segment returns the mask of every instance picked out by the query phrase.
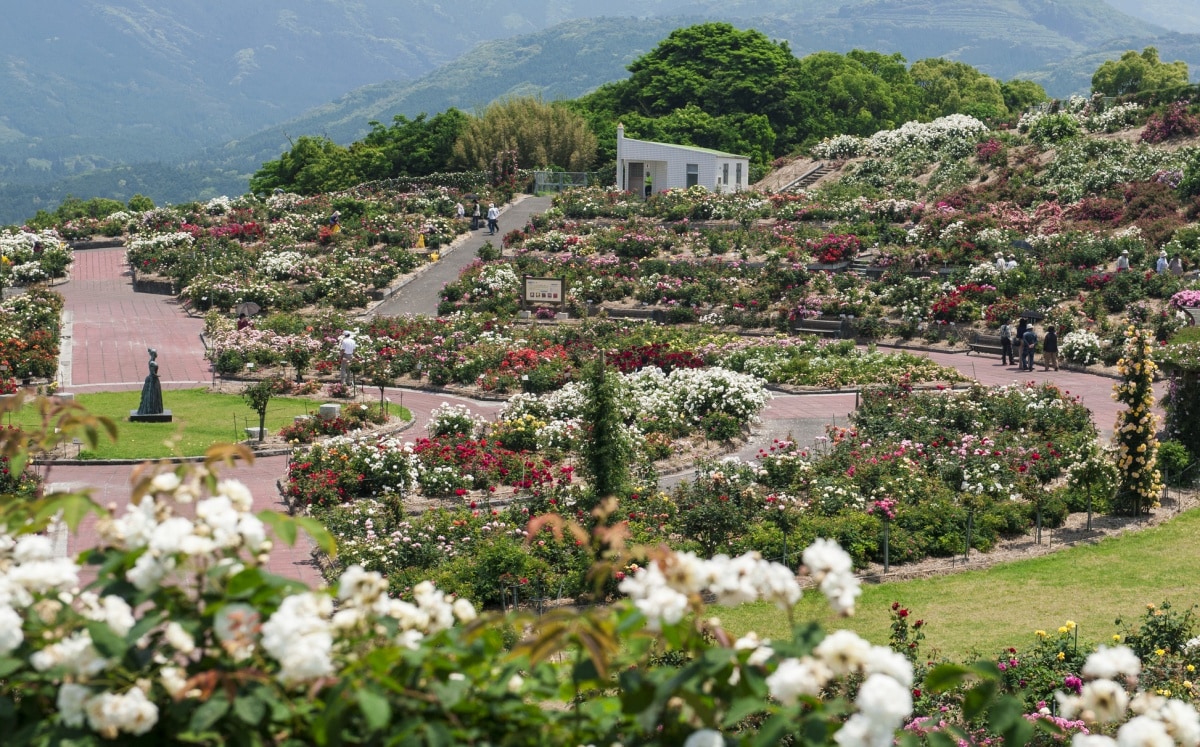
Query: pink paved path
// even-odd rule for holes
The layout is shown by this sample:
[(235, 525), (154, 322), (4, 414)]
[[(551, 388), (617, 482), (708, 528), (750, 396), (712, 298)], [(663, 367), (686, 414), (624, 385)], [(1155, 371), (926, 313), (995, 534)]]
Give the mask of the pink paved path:
[[(209, 383), (212, 375), (199, 335), (203, 328), (202, 320), (187, 315), (172, 297), (134, 293), (124, 260), (123, 249), (77, 251), (70, 282), (61, 287), (72, 339), (65, 343), (61, 376), (67, 392), (131, 389), (131, 407), (136, 407), (136, 395), (147, 372), (147, 347), (159, 350), (160, 376), (166, 389)], [(1102, 434), (1110, 434), (1118, 409), (1111, 397), (1113, 379), (1068, 371), (1022, 374), (990, 358), (936, 352), (926, 354), (939, 363), (955, 368), (987, 385), (1051, 379), (1070, 392), (1082, 396)], [(855, 394), (777, 395), (763, 414), (763, 425), (756, 429), (757, 439), (741, 453), (750, 456), (765, 442), (791, 434), (799, 440), (819, 432), (819, 426), (831, 422), (845, 424), (855, 405)], [(131, 465), (57, 465), (49, 471), (49, 482), (93, 487), (93, 497), (103, 505), (125, 506), (128, 499)], [(254, 493), (256, 509), (283, 509), (276, 485), (286, 475), (286, 457), (267, 457), (224, 473), (247, 484)], [(405, 432), (409, 440), (423, 434), (429, 412), (445, 401), (466, 404), (476, 413), (491, 418), (500, 405), (415, 390), (390, 390), (388, 396), (394, 402), (401, 402), (413, 412), (418, 427)], [(273, 552), (270, 571), (316, 584), (321, 582), (308, 545), (300, 542), (295, 548), (279, 547)], [(95, 543), (94, 521), (69, 539), (68, 551), (73, 554)]]

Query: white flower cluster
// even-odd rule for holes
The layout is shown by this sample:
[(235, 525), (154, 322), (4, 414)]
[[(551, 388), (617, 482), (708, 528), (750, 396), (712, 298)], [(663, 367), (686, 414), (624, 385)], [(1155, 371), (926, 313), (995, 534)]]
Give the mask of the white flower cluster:
[(185, 484), (176, 473), (168, 472), (155, 477), (148, 492), (139, 502), (129, 504), (123, 517), (102, 520), (98, 526), (101, 542), (124, 551), (146, 549), (126, 574), (126, 579), (140, 590), (148, 590), (156, 586), (171, 572), (206, 565), (215, 553), (243, 548), (256, 555), (270, 549), (264, 525), (252, 512), (252, 496), (244, 484), (233, 480), (223, 480), (217, 484), (217, 495), (197, 500), (195, 507), (195, 519), (175, 515), (161, 498), (171, 497), (178, 502), (190, 503), (202, 495), (197, 476)]
[(232, 200), (227, 196), (220, 196), (209, 199), (205, 204), (204, 209), (208, 215), (226, 215), (232, 208)]
[(840, 614), (846, 616), (854, 615), (855, 601), (861, 593), (860, 583), (857, 577), (853, 575), (852, 560), (836, 541), (818, 537), (804, 552), (802, 556), (804, 565), (832, 606)]
[(1084, 119), (1082, 123), (1085, 129), (1092, 132), (1113, 132), (1122, 128), (1136, 124), (1140, 112), (1142, 108), (1139, 104), (1132, 102), (1114, 106), (1099, 113)]
[(793, 705), (802, 696), (819, 697), (824, 689), (837, 678), (856, 676), (864, 677), (855, 700), (857, 710), (834, 736), (834, 740), (844, 747), (888, 747), (893, 744), (895, 732), (911, 712), (913, 673), (911, 664), (903, 655), (884, 646), (874, 646), (850, 631), (840, 630), (832, 633), (819, 643), (810, 655), (782, 660), (766, 681), (770, 694), (785, 705)]
[(1101, 341), (1095, 333), (1084, 330), (1076, 330), (1064, 335), (1060, 343), (1060, 350), (1063, 357), (1066, 361), (1083, 365), (1090, 365), (1099, 361), (1101, 352)]
[(748, 553), (736, 558), (720, 555), (709, 560), (701, 559), (691, 553), (674, 553), (651, 562), (623, 580), (618, 588), (630, 597), (647, 620), (647, 628), (659, 631), (663, 624), (676, 624), (682, 619), (694, 599), (705, 593), (714, 595), (718, 604), (735, 605), (761, 600), (774, 602), (783, 609), (789, 609), (799, 601), (802, 591), (795, 574), (783, 565), (765, 560), (757, 553)]
[(426, 427), (427, 431), (433, 435), (447, 435), (462, 434), (469, 438), (473, 438), (483, 426), (483, 419), (471, 413), (467, 406), (461, 404), (453, 405), (448, 402), (443, 402), (431, 412)]
[(262, 254), (258, 262), (258, 270), (274, 280), (281, 280), (289, 278), (300, 264), (304, 261), (304, 256), (298, 251), (281, 251), (279, 252), (270, 252)]
[(1086, 660), (1082, 673), (1085, 682), (1078, 694), (1055, 693), (1063, 718), (1078, 718), (1090, 724), (1114, 724), (1134, 714), (1117, 729), (1115, 738), (1097, 734), (1074, 736), (1073, 747), (1132, 747), (1136, 745), (1153, 745), (1195, 747), (1200, 744), (1200, 716), (1193, 705), (1184, 701), (1143, 691), (1136, 692), (1131, 698), (1129, 691), (1136, 683), (1142, 664), (1135, 652), (1125, 646), (1101, 647)]
[(130, 251), (147, 250), (159, 251), (172, 248), (184, 248), (192, 246), (195, 240), (191, 233), (183, 232), (173, 232), (171, 233), (155, 233), (146, 238), (135, 238), (130, 241), (129, 247)]
[(475, 281), (475, 290), (476, 294), (486, 297), (499, 295), (507, 293), (515, 293), (520, 283), (520, 279), (509, 264), (493, 263), (484, 266)]
[[(25, 643), (21, 610), (34, 607), (36, 594), (48, 597), (38, 608), (45, 614), (54, 614), (65, 605), (74, 604), (83, 617), (106, 624), (117, 636), (126, 636), (135, 624), (132, 608), (124, 599), (114, 596), (99, 597), (92, 593), (76, 594), (72, 591), (79, 583), (79, 567), (70, 558), (56, 557), (51, 541), (43, 535), (28, 535), (16, 538), (0, 531), (0, 655), (9, 655)], [(49, 631), (45, 645), (30, 656), (30, 665), (39, 672), (60, 671), (70, 682), (63, 685), (58, 698), (59, 715), (67, 725), (82, 727), (85, 723), (106, 738), (116, 738), (118, 733), (143, 734), (157, 722), (157, 709), (136, 686), (125, 694), (96, 690), (88, 683), (114, 664), (97, 650), (88, 631), (84, 629), (65, 633), (57, 641)]]

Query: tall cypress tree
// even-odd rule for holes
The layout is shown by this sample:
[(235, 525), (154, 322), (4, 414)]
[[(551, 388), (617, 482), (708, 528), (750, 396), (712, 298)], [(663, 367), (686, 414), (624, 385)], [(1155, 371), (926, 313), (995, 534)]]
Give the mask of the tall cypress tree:
[(587, 431), (583, 446), (583, 463), (591, 480), (594, 500), (613, 495), (619, 495), (627, 489), (630, 477), (629, 470), (630, 446), (622, 430), (622, 420), (617, 403), (618, 394), (615, 377), (611, 376), (602, 354), (600, 360), (592, 364), (587, 374), (589, 386), (588, 400), (584, 415)]

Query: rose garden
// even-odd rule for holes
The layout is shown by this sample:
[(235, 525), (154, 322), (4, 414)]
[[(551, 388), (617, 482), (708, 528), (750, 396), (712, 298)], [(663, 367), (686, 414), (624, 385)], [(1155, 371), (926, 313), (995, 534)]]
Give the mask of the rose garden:
[[(1196, 481), (1199, 340), (1186, 309), (1200, 307), (1196, 274), (1154, 271), (1159, 251), (1200, 267), (1200, 149), (1179, 139), (1161, 114), (1127, 106), (1098, 111), (1082, 99), (999, 131), (963, 115), (818, 144), (810, 155), (836, 165), (836, 176), (805, 192), (713, 194), (695, 187), (642, 198), (594, 187), (563, 192), (530, 224), (509, 229), (441, 291), (437, 318), (364, 314), (468, 233), (454, 208), (467, 192), (508, 203), (512, 186), (482, 182), (374, 183), (332, 194), (249, 196), (77, 220), (41, 232), (12, 228), (1, 237), (3, 284), (25, 289), (0, 303), (4, 393), (52, 394), (61, 333), (55, 285), (71, 268), (70, 239), (120, 237), (137, 280), (170, 286), (191, 315), (203, 316), (208, 360), (225, 385), (341, 403), (354, 417), (300, 420), (281, 435), (292, 453), (279, 485), (289, 513), (256, 512), (231, 463), (254, 458), (248, 445), (216, 446), (201, 462), (155, 464), (137, 475), (129, 507), (113, 511), (74, 493), (44, 493), (31, 459), (73, 439), (104, 439), (107, 425), (65, 399), (8, 400), (4, 408), (42, 407), (41, 425), (3, 431), (6, 533), (0, 540), (0, 721), (16, 744), (593, 744), (958, 743), (1088, 741), (1200, 744), (1192, 681), (1200, 645), (1191, 609), (1155, 604), (1112, 639), (1080, 640), (1074, 622), (973, 662), (923, 650), (924, 624), (897, 601), (874, 643), (796, 617), (802, 589), (851, 614), (861, 593), (857, 570), (991, 550), (998, 542), (1062, 525), (1073, 512), (1144, 517), (1157, 509), (1166, 483), (1187, 488)], [(987, 387), (922, 355), (922, 348), (955, 351), (1025, 314), (1058, 328), (1066, 366), (1110, 378), (1121, 411), (1108, 439), (1077, 397), (1050, 382)], [(812, 443), (776, 438), (747, 461), (727, 457), (755, 437), (755, 424), (775, 393), (860, 392), (854, 416)], [(398, 387), (504, 401), (494, 420), (449, 403), (433, 411), (410, 440), (382, 403)], [(272, 546), (310, 534), (328, 587), (314, 589), (264, 571)], [(779, 606), (790, 636), (771, 640), (720, 623), (725, 611), (748, 602)], [(77, 559), (56, 554), (44, 529), (94, 515), (100, 542)], [(521, 308), (521, 277), (564, 278), (563, 307)], [(810, 318), (845, 321), (853, 339), (823, 339), (794, 331)], [(340, 384), (336, 340), (349, 329), (358, 343), (349, 387)], [(250, 326), (238, 329), (234, 310), (249, 301), (260, 309)], [(1156, 403), (1153, 382), (1166, 378), (1167, 398)], [(324, 222), (337, 209), (340, 231)]]

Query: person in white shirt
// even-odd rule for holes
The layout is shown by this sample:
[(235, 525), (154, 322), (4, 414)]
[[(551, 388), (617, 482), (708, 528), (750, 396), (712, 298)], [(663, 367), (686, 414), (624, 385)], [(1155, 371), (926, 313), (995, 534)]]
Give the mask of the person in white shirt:
[(1116, 268), (1117, 271), (1130, 270), (1130, 263), (1128, 254), (1128, 250), (1123, 250), (1117, 261)]
[(1002, 252), (997, 252), (995, 255), (995, 265), (997, 270), (1002, 272), (1006, 270), (1006, 264), (1004, 256)]
[(494, 203), (490, 203), (487, 213), (487, 220), (490, 235), (494, 235), (498, 229), (498, 221), (499, 211)]
[(456, 205), (456, 217), (461, 220), (465, 218), (465, 209), (464, 205), (459, 201)]
[(1017, 261), (1014, 254), (1009, 253), (1007, 259), (1005, 266), (1005, 271), (1015, 269), (1018, 265)]
[(341, 383), (344, 385), (351, 385), (351, 375), (350, 368), (357, 345), (350, 330), (345, 330), (339, 342), (340, 356), (340, 365)]
[(1161, 274), (1167, 271), (1168, 267), (1168, 258), (1166, 252), (1162, 251), (1159, 255), (1156, 265), (1156, 272)]

